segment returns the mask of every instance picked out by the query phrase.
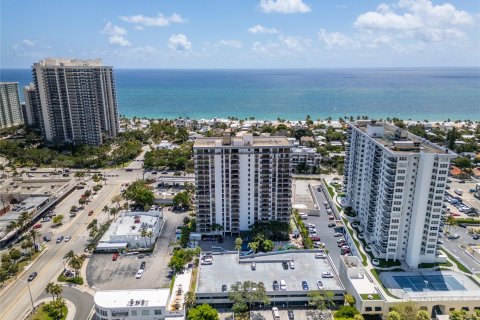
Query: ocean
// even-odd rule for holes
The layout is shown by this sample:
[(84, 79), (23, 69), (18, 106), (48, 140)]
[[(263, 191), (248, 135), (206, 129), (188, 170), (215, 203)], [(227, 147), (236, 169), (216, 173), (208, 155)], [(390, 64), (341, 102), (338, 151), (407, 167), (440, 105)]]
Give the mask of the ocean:
[[(389, 69), (337, 69), (235, 70), (201, 70), (115, 69), (116, 86), (120, 114), (130, 117), (166, 118), (187, 117), (194, 119), (207, 119), (232, 116), (242, 119), (253, 117), (264, 120), (282, 118), (290, 120), (300, 120), (309, 115), (314, 119), (331, 117), (335, 119), (345, 116), (367, 115), (371, 118), (399, 117), (403, 119), (439, 121), (446, 120), (480, 120), (480, 68), (394, 68)], [(21, 87), (31, 82), (31, 69), (0, 69), (0, 81), (18, 81)]]

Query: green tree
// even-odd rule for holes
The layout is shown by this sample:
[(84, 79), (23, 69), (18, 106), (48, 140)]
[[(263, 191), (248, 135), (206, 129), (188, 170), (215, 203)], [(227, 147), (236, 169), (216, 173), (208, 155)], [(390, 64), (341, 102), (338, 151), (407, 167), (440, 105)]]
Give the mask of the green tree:
[(18, 250), (14, 248), (10, 250), (9, 253), (10, 256), (14, 262), (18, 261), (21, 257), (21, 252)]
[(218, 320), (219, 318), (217, 310), (216, 310), (209, 305), (207, 304), (202, 304), (192, 308), (188, 311), (187, 319), (190, 320)]
[(187, 310), (191, 308), (195, 305), (196, 298), (195, 296), (195, 292), (191, 291), (188, 291), (185, 296), (185, 306)]
[(393, 308), (396, 311), (400, 314), (401, 318), (401, 320), (408, 320), (415, 319), (415, 317), (419, 309), (418, 305), (415, 303), (410, 301), (408, 302), (404, 302), (396, 304)]
[(332, 304), (333, 294), (334, 293), (330, 291), (318, 290), (312, 290), (314, 291), (309, 291), (307, 295), (309, 299), (308, 304), (318, 310), (324, 310)]
[(188, 192), (184, 191), (183, 192), (179, 192), (175, 195), (173, 199), (173, 203), (177, 206), (181, 206), (190, 209), (191, 205), (191, 200), (189, 195)]
[(257, 283), (249, 281), (244, 281), (246, 282), (233, 284), (229, 292), (229, 299), (232, 303), (234, 312), (242, 314), (248, 312), (250, 316), (251, 307), (256, 304), (260, 304), (267, 305), (271, 303), (268, 296), (266, 293), (266, 289), (263, 283)]
[(74, 256), (75, 258), (75, 254), (73, 250), (68, 251), (66, 254), (65, 254), (63, 258), (67, 260), (67, 261), (73, 258)]
[(30, 229), (29, 229), (28, 233), (31, 237), (33, 242), (32, 246), (35, 251), (36, 251), (36, 245), (35, 247), (37, 237), (41, 236), (40, 235), (40, 233), (36, 230), (32, 228)]
[(462, 169), (467, 169), (472, 167), (472, 164), (470, 159), (466, 157), (459, 157), (455, 159), (454, 162), (456, 166)]
[(78, 274), (78, 270), (81, 268), (83, 261), (82, 257), (78, 256), (79, 255), (75, 255), (68, 261), (68, 265), (75, 270), (76, 274)]
[(352, 318), (357, 314), (359, 314), (359, 312), (355, 307), (351, 306), (343, 306), (339, 308), (337, 312), (335, 312), (335, 318)]
[(125, 199), (133, 201), (138, 205), (142, 207), (149, 206), (153, 205), (154, 201), (154, 195), (153, 193), (143, 180), (139, 180), (129, 185), (124, 194)]
[(240, 251), (241, 247), (242, 247), (243, 241), (240, 237), (237, 237), (235, 240), (235, 250)]
[(273, 251), (274, 247), (274, 242), (270, 240), (265, 240), (262, 244), (262, 246), (261, 251), (266, 252), (268, 252)]
[(53, 218), (53, 223), (57, 226), (62, 225), (62, 221), (64, 217), (63, 215), (58, 215), (54, 217)]
[(450, 313), (450, 320), (464, 320), (468, 319), (466, 315), (465, 311), (462, 310), (462, 311), (455, 310)]
[(390, 311), (387, 316), (387, 320), (401, 320), (401, 318), (400, 314), (396, 311)]
[(46, 287), (45, 290), (47, 294), (52, 294), (52, 301), (56, 300), (55, 299), (55, 295), (54, 290), (55, 284), (53, 282), (49, 282)]
[(345, 297), (345, 302), (346, 302), (351, 306), (355, 305), (355, 297), (354, 299), (353, 295), (349, 294), (345, 294), (344, 299)]
[(358, 313), (360, 314), (355, 314), (353, 318), (355, 320), (364, 320), (364, 316), (363, 318), (362, 314)]
[(422, 310), (418, 310), (420, 311), (417, 311), (415, 318), (415, 320), (430, 320), (431, 318), (427, 312), (428, 311)]
[(8, 274), (6, 270), (2, 268), (0, 268), (0, 283), (3, 287), (3, 284), (8, 277)]

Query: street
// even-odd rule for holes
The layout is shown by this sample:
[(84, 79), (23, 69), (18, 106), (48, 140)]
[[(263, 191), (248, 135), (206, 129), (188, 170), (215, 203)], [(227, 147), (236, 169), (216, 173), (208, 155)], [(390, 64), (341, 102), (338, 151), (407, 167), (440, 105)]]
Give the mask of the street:
[(460, 245), (466, 246), (472, 244), (480, 245), (480, 240), (474, 240), (471, 235), (467, 233), (467, 230), (468, 229), (456, 226), (451, 226), (453, 227), (449, 227), (450, 234), (456, 234), (460, 235), (460, 239), (448, 239), (445, 235), (441, 239), (443, 242), (443, 247), (447, 250), (454, 256), (463, 264), (473, 272), (478, 274), (480, 271), (480, 263), (473, 259), (460, 248)]

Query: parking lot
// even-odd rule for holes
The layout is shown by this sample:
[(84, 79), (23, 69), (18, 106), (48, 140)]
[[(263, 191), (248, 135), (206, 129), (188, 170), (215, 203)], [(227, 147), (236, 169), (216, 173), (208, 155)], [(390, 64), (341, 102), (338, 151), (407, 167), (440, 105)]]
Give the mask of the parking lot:
[[(169, 272), (168, 263), (170, 259), (170, 244), (175, 241), (175, 228), (183, 223), (183, 218), (187, 216), (187, 212), (174, 212), (164, 209), (164, 215), (166, 219), (161, 235), (157, 240), (154, 251), (149, 255), (144, 255), (141, 259), (141, 255), (120, 255), (116, 261), (112, 261), (112, 254), (97, 253), (92, 255), (87, 266), (87, 280), (89, 285), (99, 289), (108, 290), (112, 290), (128, 288), (137, 289), (148, 289), (168, 287), (171, 280), (167, 277)], [(147, 262), (144, 273), (140, 279), (136, 279), (135, 275), (143, 261)]]
[[(325, 314), (327, 315), (322, 315), (320, 311), (315, 310), (311, 309), (294, 309), (292, 308), (288, 309), (284, 307), (278, 307), (279, 311), (280, 319), (289, 319), (288, 315), (287, 310), (293, 311), (294, 316), (294, 320), (327, 320), (331, 319), (330, 313)], [(274, 320), (272, 311), (271, 307), (268, 307), (263, 310), (256, 310), (251, 312), (250, 319), (253, 320)], [(228, 310), (219, 310), (219, 318), (222, 320), (233, 320), (233, 315), (232, 311)]]

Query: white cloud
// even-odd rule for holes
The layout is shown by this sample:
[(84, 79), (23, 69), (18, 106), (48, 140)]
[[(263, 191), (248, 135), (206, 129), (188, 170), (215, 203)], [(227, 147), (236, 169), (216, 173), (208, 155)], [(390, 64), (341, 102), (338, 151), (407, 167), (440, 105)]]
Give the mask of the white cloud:
[(188, 39), (184, 34), (179, 34), (175, 35), (172, 35), (169, 39), (168, 45), (170, 49), (178, 51), (187, 51), (191, 49), (192, 45), (190, 41)]
[(336, 48), (348, 48), (353, 46), (356, 45), (356, 41), (355, 41), (348, 36), (342, 33), (338, 32), (334, 32), (328, 33), (325, 29), (321, 29), (318, 33), (319, 38), (322, 43), (329, 49)]
[(261, 10), (267, 13), (272, 13), (272, 12), (288, 14), (293, 13), (306, 13), (311, 11), (310, 6), (306, 4), (301, 0), (260, 0), (260, 6)]
[(265, 43), (262, 43), (258, 41), (253, 43), (252, 48), (252, 52), (257, 55), (266, 57), (291, 56), (301, 52), (305, 52), (311, 45), (312, 41), (308, 38), (299, 37), (293, 36), (289, 36), (279, 35), (276, 41), (269, 41)]
[(141, 25), (142, 26), (148, 26), (161, 27), (168, 26), (173, 23), (184, 23), (188, 21), (183, 18), (179, 14), (175, 13), (169, 16), (166, 16), (160, 13), (156, 16), (150, 17), (142, 14), (130, 16), (121, 16), (120, 18), (124, 21), (130, 23), (136, 24), (137, 26)]
[(235, 48), (242, 48), (242, 42), (237, 40), (221, 40), (214, 44), (214, 46), (219, 47), (223, 46)]
[(134, 25), (134, 30), (144, 30), (144, 27), (140, 25), (136, 25), (135, 27)]
[(34, 47), (35, 43), (34, 41), (28, 39), (24, 39), (23, 41), (22, 39), (22, 43), (29, 47)]
[(249, 32), (253, 34), (277, 34), (278, 32), (279, 31), (275, 28), (268, 28), (263, 26), (259, 24), (256, 25), (248, 29)]
[(128, 33), (125, 29), (113, 24), (110, 22), (108, 22), (102, 31), (103, 34), (107, 34), (108, 35), (109, 43), (114, 45), (118, 45), (124, 47), (131, 46), (131, 44), (124, 36)]
[(439, 42), (449, 40), (458, 40), (463, 41), (466, 37), (462, 28), (474, 25), (474, 19), (472, 15), (465, 11), (459, 10), (449, 3), (434, 6), (430, 0), (400, 0), (395, 6), (391, 7), (386, 4), (380, 4), (375, 11), (366, 12), (358, 16), (353, 25), (362, 32), (368, 31), (381, 36), (388, 36), (399, 40), (410, 39), (426, 42)]

